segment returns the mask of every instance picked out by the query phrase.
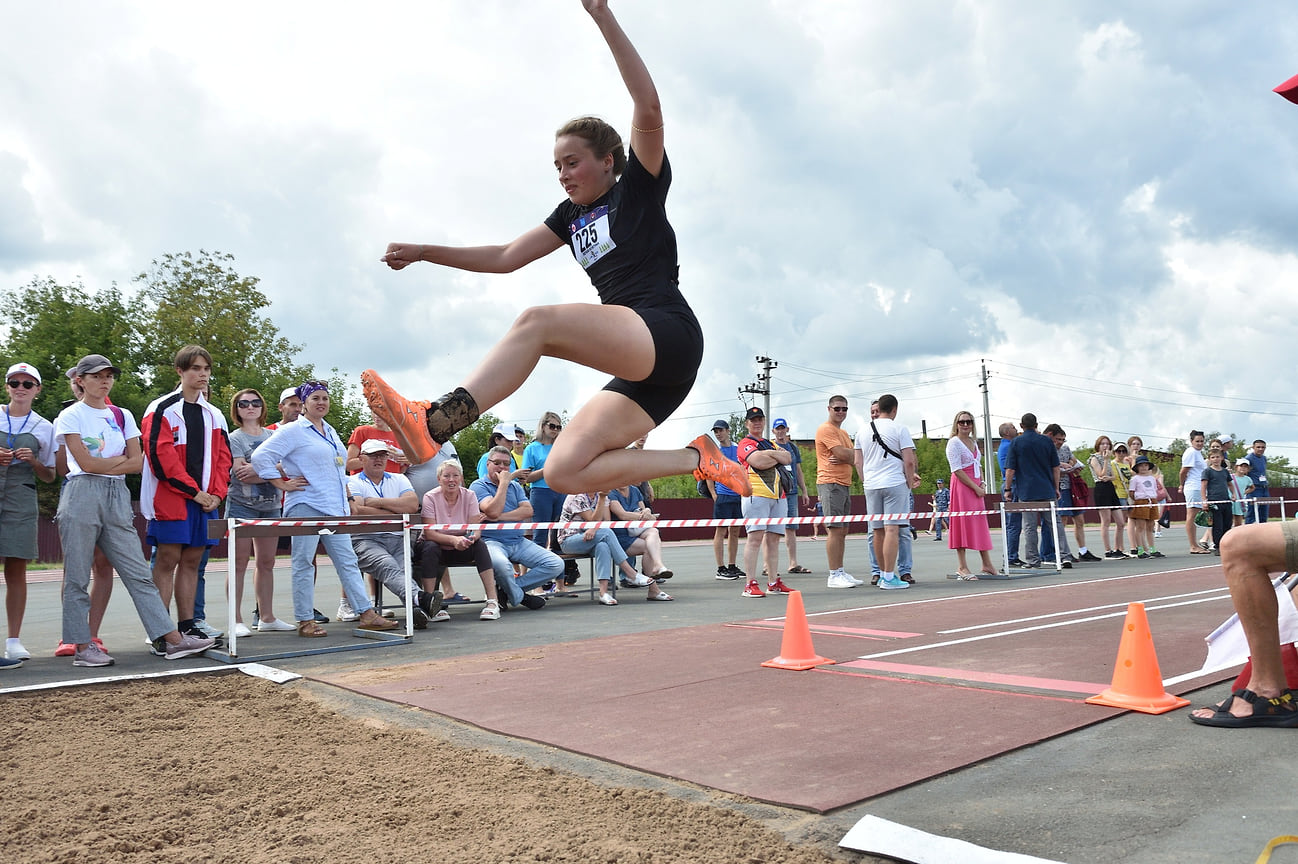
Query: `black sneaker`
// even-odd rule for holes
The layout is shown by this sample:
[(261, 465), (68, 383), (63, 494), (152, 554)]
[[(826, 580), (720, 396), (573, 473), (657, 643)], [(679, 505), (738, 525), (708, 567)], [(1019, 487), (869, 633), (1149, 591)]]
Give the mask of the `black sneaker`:
[(154, 656), (166, 657), (166, 642), (164, 638), (160, 637), (159, 638), (151, 641), (149, 651)]
[(1094, 555), (1089, 550), (1080, 556), (1079, 560), (1091, 562), (1100, 562), (1102, 559)]
[(735, 564), (731, 564), (727, 567), (736, 579), (747, 579), (747, 573), (735, 565)]
[(524, 593), (521, 603), (524, 607), (530, 610), (537, 610), (543, 608), (546, 604), (545, 598), (529, 593)]
[(330, 622), (330, 619), (317, 609), (313, 609), (313, 620), (319, 624), (326, 624)]
[(1025, 562), (1018, 558), (1011, 558), (1008, 562), (1009, 566), (1014, 567), (1021, 567), (1025, 566)]
[(258, 606), (253, 607), (251, 629), (256, 630), (258, 629), (260, 620)]
[[(211, 639), (212, 643), (210, 647), (215, 648), (222, 648), (224, 643), (223, 637), (210, 637), (202, 630), (195, 626), (190, 626), (188, 629), (180, 631), (183, 635), (188, 635), (204, 641)], [(164, 643), (163, 656), (166, 656), (165, 647)]]
[(739, 579), (741, 577), (736, 573), (732, 572), (731, 567), (723, 566), (719, 566), (717, 569), (715, 579), (722, 581), (734, 581)]
[(1073, 566), (1071, 561), (1065, 560), (1061, 562), (1062, 569), (1072, 569)]
[(576, 584), (579, 580), (581, 576), (577, 561), (572, 559), (565, 560), (564, 575), (564, 584), (570, 586)]

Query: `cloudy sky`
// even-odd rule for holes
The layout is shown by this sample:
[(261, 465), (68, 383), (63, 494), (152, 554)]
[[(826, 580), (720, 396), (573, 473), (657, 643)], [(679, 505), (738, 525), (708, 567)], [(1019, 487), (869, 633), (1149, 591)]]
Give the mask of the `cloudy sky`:
[[(1270, 91), (1298, 70), (1298, 28), (1287, 4), (1172, 1), (1034, 4), (995, 0), (850, 3), (837, 0), (614, 0), (614, 9), (657, 80), (675, 178), (668, 204), (681, 249), (682, 288), (703, 321), (708, 346), (695, 392), (651, 441), (675, 447), (719, 417), (742, 411), (739, 389), (756, 382), (758, 355), (774, 359), (771, 410), (809, 438), (831, 393), (845, 393), (860, 410), (879, 392), (897, 393), (906, 423), (945, 434), (957, 409), (981, 412), (980, 363), (986, 361), (992, 426), (1029, 410), (1068, 429), (1073, 444), (1136, 433), (1157, 448), (1195, 427), (1269, 439), (1273, 453), (1298, 461), (1298, 377), (1290, 372), (1298, 246), (1298, 109)], [(425, 265), (394, 273), (378, 263), (387, 242), (502, 243), (540, 223), (562, 197), (552, 166), (553, 130), (572, 115), (598, 113), (626, 132), (631, 106), (597, 30), (576, 1), (183, 3), (120, 2), (9, 3), (0, 36), (0, 286), (13, 291), (37, 276), (123, 286), (163, 253), (203, 249), (233, 253), (239, 273), (260, 277), (276, 324), (304, 349), (301, 359), (355, 376), (371, 365), (412, 395), (435, 396), (453, 387), (526, 305), (596, 300), (593, 289), (565, 249), (510, 276), (466, 274)], [(495, 411), (530, 428), (543, 409), (575, 410), (606, 376), (544, 360), (531, 381)]]

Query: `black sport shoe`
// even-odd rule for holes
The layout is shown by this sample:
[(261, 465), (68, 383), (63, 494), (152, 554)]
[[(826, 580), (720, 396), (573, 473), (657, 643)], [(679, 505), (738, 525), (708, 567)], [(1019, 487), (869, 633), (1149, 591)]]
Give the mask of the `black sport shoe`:
[(326, 624), (330, 622), (330, 619), (317, 609), (313, 609), (313, 620), (319, 624)]
[(734, 563), (727, 566), (729, 570), (737, 579), (746, 579), (747, 576), (746, 572), (739, 568)]
[[(206, 632), (196, 626), (191, 626), (189, 628), (180, 631), (183, 636), (188, 635), (204, 641), (211, 639), (212, 643), (210, 647), (217, 648), (223, 647), (224, 643), (223, 637), (209, 637)], [(164, 656), (166, 656), (164, 648)]]
[(1009, 566), (1014, 567), (1021, 567), (1025, 566), (1025, 562), (1018, 558), (1011, 558), (1008, 562)]
[(479, 410), (473, 397), (464, 388), (460, 387), (431, 403), (426, 410), (426, 424), (431, 438), (438, 444), (444, 444), (455, 434), (473, 424), (479, 417)]
[(1094, 562), (1098, 562), (1102, 561), (1102, 559), (1094, 555), (1089, 550), (1080, 556), (1079, 560), (1083, 561)]
[(716, 573), (715, 579), (721, 581), (733, 581), (737, 580), (741, 577), (732, 571), (732, 568), (728, 566), (718, 566)]
[(546, 604), (545, 598), (529, 593), (524, 593), (521, 603), (524, 607), (530, 610), (537, 610), (543, 608)]

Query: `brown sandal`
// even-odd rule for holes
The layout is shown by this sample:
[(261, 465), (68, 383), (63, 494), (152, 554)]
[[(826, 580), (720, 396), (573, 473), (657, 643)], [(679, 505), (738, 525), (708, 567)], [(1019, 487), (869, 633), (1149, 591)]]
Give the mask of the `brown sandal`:
[(372, 631), (385, 631), (394, 629), (400, 626), (397, 621), (386, 619), (372, 608), (362, 613), (356, 625), (357, 629)]
[(327, 636), (327, 631), (313, 620), (297, 622), (297, 634), (302, 637), (315, 638)]

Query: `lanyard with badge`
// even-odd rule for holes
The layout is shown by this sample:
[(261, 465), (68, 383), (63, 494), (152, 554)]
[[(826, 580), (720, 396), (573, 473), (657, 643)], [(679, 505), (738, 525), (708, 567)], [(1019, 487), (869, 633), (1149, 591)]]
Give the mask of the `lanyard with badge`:
[(345, 464), (340, 446), (333, 441), (326, 432), (317, 429), (314, 424), (309, 424), (310, 430), (320, 437), (335, 451), (335, 465), (342, 468)]

